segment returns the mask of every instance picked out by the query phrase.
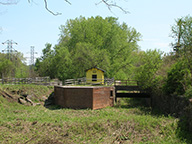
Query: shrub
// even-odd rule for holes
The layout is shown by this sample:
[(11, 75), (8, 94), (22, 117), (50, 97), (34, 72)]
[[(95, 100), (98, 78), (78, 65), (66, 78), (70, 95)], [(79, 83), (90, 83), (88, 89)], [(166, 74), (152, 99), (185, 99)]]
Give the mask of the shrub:
[(187, 89), (185, 93), (185, 97), (188, 97), (186, 98), (191, 99), (192, 97), (192, 86), (188, 86), (190, 87)]
[(188, 89), (191, 84), (191, 74), (189, 69), (186, 63), (184, 62), (186, 61), (177, 61), (179, 62), (175, 63), (168, 73), (168, 76), (164, 86), (164, 91), (168, 94), (172, 94), (183, 95), (187, 89)]

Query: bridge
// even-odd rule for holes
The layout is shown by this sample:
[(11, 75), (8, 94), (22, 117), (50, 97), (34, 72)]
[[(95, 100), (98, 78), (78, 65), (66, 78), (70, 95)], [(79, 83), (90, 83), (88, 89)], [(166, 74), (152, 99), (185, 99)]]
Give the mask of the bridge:
[(140, 85), (139, 87), (139, 82), (135, 80), (115, 80), (114, 84), (115, 88), (115, 92), (116, 98), (115, 96), (115, 101), (117, 101), (117, 98), (150, 98), (150, 97), (149, 93), (145, 90), (142, 89)]

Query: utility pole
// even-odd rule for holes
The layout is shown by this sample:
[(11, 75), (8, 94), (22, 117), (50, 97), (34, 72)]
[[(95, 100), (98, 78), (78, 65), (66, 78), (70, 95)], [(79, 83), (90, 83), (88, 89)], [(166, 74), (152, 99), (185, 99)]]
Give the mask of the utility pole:
[(7, 58), (10, 60), (12, 60), (12, 56), (14, 52), (18, 52), (13, 48), (13, 44), (17, 44), (15, 45), (19, 44), (17, 43), (12, 40), (8, 40), (2, 43), (3, 45), (7, 44), (7, 48), (1, 51), (7, 53)]

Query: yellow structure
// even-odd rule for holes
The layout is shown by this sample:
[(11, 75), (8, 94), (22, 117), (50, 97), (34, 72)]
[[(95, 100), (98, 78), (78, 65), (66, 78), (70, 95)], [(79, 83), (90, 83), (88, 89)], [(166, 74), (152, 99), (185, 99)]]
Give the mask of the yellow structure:
[(101, 69), (96, 67), (93, 67), (87, 70), (86, 71), (86, 81), (87, 83), (96, 84), (104, 84), (104, 73), (105, 71)]

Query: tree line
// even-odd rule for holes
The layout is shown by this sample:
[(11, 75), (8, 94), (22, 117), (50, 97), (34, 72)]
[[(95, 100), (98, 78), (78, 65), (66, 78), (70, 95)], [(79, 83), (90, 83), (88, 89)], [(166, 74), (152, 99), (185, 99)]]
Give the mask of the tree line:
[(24, 78), (32, 76), (30, 75), (31, 73), (29, 67), (25, 62), (25, 59), (22, 53), (18, 52), (14, 52), (16, 53), (3, 54), (5, 53), (0, 53), (0, 77), (1, 79), (10, 77), (19, 78)]
[(45, 47), (42, 51), (42, 56), (36, 60), (35, 65), (30, 68), (24, 63), (24, 59), (22, 53), (16, 53), (11, 59), (7, 59), (5, 54), (0, 53), (0, 77), (29, 77), (31, 73), (36, 76), (48, 76), (51, 78), (57, 78), (61, 80), (76, 78), (85, 77), (85, 70), (90, 68), (96, 66), (105, 70), (105, 77), (119, 79), (134, 79), (139, 81), (144, 88), (150, 88), (154, 90), (160, 90), (167, 94), (177, 94), (182, 95), (184, 94), (191, 98), (192, 88), (192, 77), (191, 79), (192, 70), (192, 17), (188, 16), (176, 19), (175, 24), (171, 27), (173, 42), (172, 41), (173, 52), (165, 54), (159, 50), (150, 50), (144, 51), (140, 50), (138, 43), (141, 39), (141, 34), (134, 28), (129, 26), (125, 23), (120, 24), (117, 18), (111, 17), (103, 18), (99, 16), (89, 18), (81, 17), (68, 20), (65, 25), (60, 25), (60, 36), (57, 44), (53, 46), (52, 44), (46, 42)]
[(133, 66), (135, 59), (132, 55), (135, 51), (135, 54), (139, 49), (138, 42), (141, 38), (141, 34), (134, 29), (125, 24), (126, 23), (120, 24), (118, 23), (117, 18), (109, 17), (104, 19), (100, 16), (88, 18), (80, 17), (73, 20), (68, 20), (66, 24), (60, 26), (60, 36), (58, 44), (53, 47), (48, 42), (42, 52), (43, 56), (37, 60), (35, 65), (38, 72), (41, 76), (49, 75), (52, 79), (56, 77), (62, 80), (73, 78), (85, 77), (85, 70), (92, 67), (96, 66), (101, 68), (106, 71), (105, 76), (118, 78), (125, 79), (133, 76), (131, 70)]
[(144, 87), (149, 88), (156, 94), (160, 92), (164, 95), (184, 95), (188, 98), (192, 98), (192, 42), (192, 17), (190, 16), (184, 16), (186, 17), (179, 18), (175, 20), (175, 24), (171, 27), (171, 37), (175, 40), (171, 43), (173, 50), (174, 51), (163, 55), (161, 51), (154, 51), (150, 50), (142, 53), (145, 56), (140, 56), (140, 60), (139, 60), (141, 64), (140, 66), (135, 69), (137, 69), (136, 74), (136, 78), (142, 82)]

